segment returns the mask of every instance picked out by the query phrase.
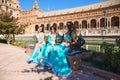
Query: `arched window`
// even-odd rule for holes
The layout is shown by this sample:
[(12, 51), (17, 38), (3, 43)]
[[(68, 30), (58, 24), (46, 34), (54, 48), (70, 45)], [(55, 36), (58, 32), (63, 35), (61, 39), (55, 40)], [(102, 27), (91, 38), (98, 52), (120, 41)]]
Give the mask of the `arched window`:
[(111, 18), (111, 26), (116, 27), (114, 26), (119, 27), (119, 17), (117, 16), (115, 16)]
[(16, 8), (19, 8), (17, 5)]
[(12, 5), (10, 4), (9, 4), (10, 6)]
[(38, 25), (35, 25), (35, 31), (38, 31)]
[(2, 3), (4, 3), (4, 0), (2, 0)]
[(91, 28), (96, 28), (96, 21), (97, 20), (93, 19), (91, 21)]
[(87, 22), (88, 21), (84, 20), (82, 22), (82, 28), (87, 28)]
[(77, 21), (74, 22), (74, 27), (78, 29), (79, 27), (79, 22)]

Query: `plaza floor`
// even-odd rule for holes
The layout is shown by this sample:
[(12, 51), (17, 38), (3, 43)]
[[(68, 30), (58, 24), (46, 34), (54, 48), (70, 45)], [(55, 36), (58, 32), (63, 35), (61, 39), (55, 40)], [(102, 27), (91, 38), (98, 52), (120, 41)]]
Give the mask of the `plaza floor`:
[[(24, 49), (17, 47), (16, 47), (9, 45), (0, 43), (0, 80), (62, 80), (62, 79), (53, 74), (51, 71), (44, 67), (40, 67), (33, 63), (32, 64), (28, 64), (25, 60), (26, 56), (27, 56)], [(73, 76), (66, 80), (106, 80), (103, 78), (88, 72), (82, 71), (77, 71), (76, 73), (72, 75)]]

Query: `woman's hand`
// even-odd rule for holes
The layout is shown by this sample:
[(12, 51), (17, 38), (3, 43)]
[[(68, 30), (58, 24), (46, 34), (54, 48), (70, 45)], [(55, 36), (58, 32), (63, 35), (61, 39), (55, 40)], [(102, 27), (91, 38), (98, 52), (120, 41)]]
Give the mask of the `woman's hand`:
[(65, 45), (67, 46), (65, 47), (67, 47), (71, 46), (70, 45), (69, 41), (68, 43), (67, 41)]
[(70, 44), (76, 44), (77, 42), (77, 35), (75, 34), (72, 35), (73, 42)]

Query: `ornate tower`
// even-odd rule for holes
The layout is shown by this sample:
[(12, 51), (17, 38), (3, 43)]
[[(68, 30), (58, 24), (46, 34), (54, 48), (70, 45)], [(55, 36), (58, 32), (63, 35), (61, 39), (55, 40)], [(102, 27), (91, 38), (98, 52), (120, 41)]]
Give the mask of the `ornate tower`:
[(37, 0), (35, 0), (32, 10), (32, 12), (33, 14), (38, 16), (43, 12), (40, 8), (38, 4)]
[(39, 6), (37, 0), (35, 0), (33, 7), (33, 9), (39, 9)]
[(21, 7), (18, 0), (0, 0), (0, 14), (2, 12), (6, 12), (12, 14), (10, 15), (16, 18), (18, 17), (21, 10)]

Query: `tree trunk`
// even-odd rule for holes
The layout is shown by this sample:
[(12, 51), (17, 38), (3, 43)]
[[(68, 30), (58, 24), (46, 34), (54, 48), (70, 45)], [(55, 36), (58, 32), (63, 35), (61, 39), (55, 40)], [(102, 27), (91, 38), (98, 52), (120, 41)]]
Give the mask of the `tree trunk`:
[(10, 39), (8, 37), (7, 42), (7, 44), (10, 44)]
[(7, 36), (6, 34), (7, 44), (10, 44), (10, 34), (7, 34)]
[(13, 41), (15, 41), (15, 34), (13, 34)]

